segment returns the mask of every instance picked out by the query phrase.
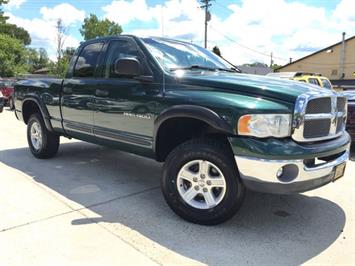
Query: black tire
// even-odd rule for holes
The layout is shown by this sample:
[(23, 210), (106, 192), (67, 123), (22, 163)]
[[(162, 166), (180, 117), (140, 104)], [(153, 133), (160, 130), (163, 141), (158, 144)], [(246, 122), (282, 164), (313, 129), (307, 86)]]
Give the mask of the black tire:
[[(241, 206), (244, 199), (245, 188), (240, 178), (234, 158), (230, 148), (225, 144), (215, 139), (193, 139), (180, 145), (171, 152), (168, 156), (164, 166), (161, 182), (161, 186), (164, 197), (167, 203), (176, 214), (188, 221), (199, 224), (208, 225), (214, 225), (222, 223), (234, 216)], [(195, 160), (200, 160), (207, 161), (218, 167), (224, 177), (226, 186), (223, 199), (214, 207), (207, 209), (196, 208), (187, 203), (182, 197), (179, 192), (177, 182), (179, 170), (188, 163)], [(190, 188), (194, 187), (192, 182)]]
[[(60, 139), (59, 135), (57, 135), (47, 130), (43, 119), (41, 115), (37, 113), (33, 114), (32, 114), (28, 121), (27, 126), (27, 138), (29, 147), (32, 154), (37, 158), (41, 159), (45, 159), (53, 157), (57, 154), (59, 146)], [(40, 124), (39, 125), (41, 132), (41, 136), (42, 146), (41, 144), (39, 149), (35, 148), (32, 142), (31, 137), (31, 129), (34, 123)]]

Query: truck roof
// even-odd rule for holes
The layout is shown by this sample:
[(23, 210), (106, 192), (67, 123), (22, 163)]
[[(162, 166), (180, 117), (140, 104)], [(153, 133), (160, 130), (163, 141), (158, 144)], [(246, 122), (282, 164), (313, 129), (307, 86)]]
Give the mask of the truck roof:
[(170, 38), (154, 36), (149, 36), (143, 37), (130, 34), (121, 34), (123, 35), (118, 35), (102, 37), (91, 39), (83, 42), (80, 44), (87, 43), (100, 41), (104, 41), (105, 42), (109, 40), (114, 39), (118, 37), (130, 37), (138, 39), (150, 39), (163, 40), (173, 42), (183, 43), (190, 44), (192, 43), (180, 40)]

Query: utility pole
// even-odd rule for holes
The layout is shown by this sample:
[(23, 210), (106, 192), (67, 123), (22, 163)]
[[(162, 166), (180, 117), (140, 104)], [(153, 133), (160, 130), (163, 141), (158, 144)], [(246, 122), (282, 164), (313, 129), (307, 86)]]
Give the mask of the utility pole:
[(201, 3), (203, 3), (203, 5), (199, 7), (205, 9), (205, 32), (204, 47), (207, 48), (207, 31), (208, 23), (211, 19), (211, 15), (209, 11), (209, 7), (211, 6), (210, 1), (212, 0), (200, 0)]
[(345, 34), (347, 33), (343, 32), (342, 35), (341, 54), (340, 52), (340, 64), (339, 75), (339, 79), (344, 79), (345, 74), (344, 73), (345, 54)]
[(270, 64), (270, 68), (272, 68), (273, 64), (273, 53), (272, 51), (270, 55), (271, 59)]

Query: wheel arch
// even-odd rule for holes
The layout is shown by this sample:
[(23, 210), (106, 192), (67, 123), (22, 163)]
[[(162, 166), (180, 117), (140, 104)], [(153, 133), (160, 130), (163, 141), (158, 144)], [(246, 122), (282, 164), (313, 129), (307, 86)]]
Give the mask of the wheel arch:
[(172, 106), (161, 113), (156, 119), (154, 125), (153, 148), (154, 153), (158, 161), (164, 161), (169, 152), (175, 147), (183, 142), (195, 137), (200, 137), (206, 135), (225, 136), (232, 135), (233, 131), (230, 125), (214, 111), (205, 107), (190, 105), (180, 105), (176, 106)]
[(40, 100), (35, 97), (31, 96), (26, 98), (22, 101), (22, 108), (21, 106), (23, 122), (24, 120), (25, 124), (27, 124), (30, 117), (33, 113), (39, 112), (41, 115), (45, 123), (47, 129), (51, 132), (53, 132), (53, 129), (50, 120), (50, 116), (46, 108), (41, 105)]

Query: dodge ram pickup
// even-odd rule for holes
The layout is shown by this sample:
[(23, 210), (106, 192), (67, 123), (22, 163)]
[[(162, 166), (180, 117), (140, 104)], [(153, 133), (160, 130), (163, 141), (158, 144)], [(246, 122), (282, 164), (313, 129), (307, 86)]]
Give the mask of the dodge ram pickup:
[(272, 193), (288, 194), (314, 189), (336, 180), (344, 175), (345, 166), (349, 156), (350, 140), (349, 134), (345, 131), (347, 111), (346, 97), (310, 84), (273, 78), (242, 74), (237, 69), (214, 54), (194, 44), (163, 38), (139, 38), (128, 34), (114, 37), (99, 38), (82, 43), (73, 56), (65, 79), (48, 79), (24, 80), (16, 83), (14, 99), (16, 116), (27, 124), (27, 137), (30, 150), (35, 157), (43, 159), (52, 157), (57, 153), (61, 136), (108, 146), (164, 162), (161, 184), (162, 192), (167, 203), (176, 214), (191, 222), (210, 225), (224, 222), (235, 214), (242, 204), (246, 189)]

